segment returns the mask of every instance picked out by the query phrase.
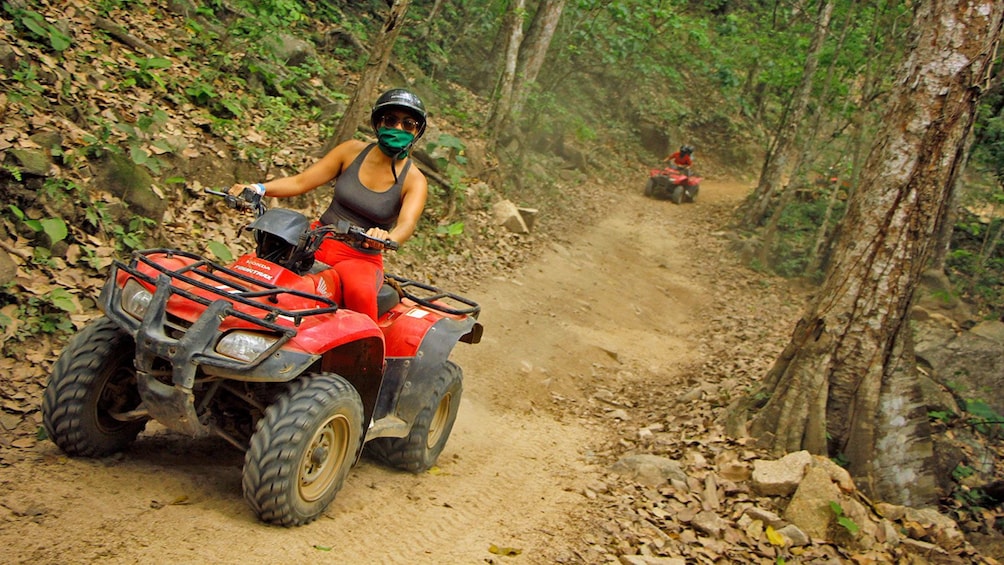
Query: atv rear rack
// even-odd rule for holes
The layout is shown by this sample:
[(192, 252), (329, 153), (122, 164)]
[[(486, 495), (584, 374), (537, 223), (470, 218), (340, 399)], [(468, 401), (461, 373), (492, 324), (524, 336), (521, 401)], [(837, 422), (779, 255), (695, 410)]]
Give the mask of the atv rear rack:
[[(480, 313), (480, 305), (469, 299), (440, 289), (436, 287), (395, 275), (388, 274), (385, 278), (391, 286), (395, 288), (401, 296), (409, 299), (424, 307), (451, 315), (469, 315), (476, 319)], [(464, 307), (455, 307), (443, 302), (444, 299), (464, 304)], [(421, 296), (410, 290), (412, 287), (421, 289), (425, 294)]]

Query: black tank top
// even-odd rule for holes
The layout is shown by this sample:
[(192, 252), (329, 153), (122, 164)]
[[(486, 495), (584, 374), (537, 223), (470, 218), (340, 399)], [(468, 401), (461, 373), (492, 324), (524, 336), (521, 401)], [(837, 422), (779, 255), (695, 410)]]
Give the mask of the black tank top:
[(397, 182), (384, 192), (378, 192), (365, 187), (359, 179), (359, 170), (363, 161), (369, 152), (374, 148), (376, 144), (370, 144), (356, 157), (350, 165), (336, 180), (334, 187), (334, 195), (331, 203), (320, 219), (322, 224), (329, 225), (343, 219), (366, 230), (375, 227), (390, 231), (396, 222), (401, 208), (401, 196), (404, 181), (411, 164), (410, 159), (406, 162), (397, 178)]

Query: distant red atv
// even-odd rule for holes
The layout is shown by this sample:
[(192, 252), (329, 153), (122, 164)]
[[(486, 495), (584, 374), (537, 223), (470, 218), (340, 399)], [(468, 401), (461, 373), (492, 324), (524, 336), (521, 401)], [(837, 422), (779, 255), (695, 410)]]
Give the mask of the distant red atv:
[(652, 169), (644, 190), (644, 195), (661, 200), (669, 200), (677, 204), (694, 201), (698, 193), (702, 177), (693, 175), (689, 170), (682, 170), (671, 167), (660, 169)]
[[(418, 473), (434, 465), (448, 438), (457, 415), (462, 389), (462, 369), (447, 358), (457, 342), (479, 343), (482, 333), (476, 302), (416, 281), (389, 275), (378, 296), (379, 321), (339, 306), (341, 284), (333, 270), (314, 263), (314, 252), (324, 239), (373, 240), (360, 229), (347, 223), (313, 228), (302, 214), (288, 209), (266, 209), (250, 190), (239, 198), (213, 191), (235, 209), (255, 208), (257, 219), (249, 226), (257, 242), (256, 251), (224, 266), (196, 254), (172, 249), (136, 251), (128, 263), (116, 261), (100, 295), (102, 315), (70, 340), (53, 368), (42, 402), (43, 422), (50, 438), (69, 456), (103, 457), (128, 447), (151, 419), (176, 432), (193, 437), (219, 436), (244, 451), (243, 496), (262, 521), (286, 526), (302, 525), (319, 517), (334, 498), (365, 445), (373, 455), (398, 468)], [(392, 249), (394, 241), (378, 240)]]

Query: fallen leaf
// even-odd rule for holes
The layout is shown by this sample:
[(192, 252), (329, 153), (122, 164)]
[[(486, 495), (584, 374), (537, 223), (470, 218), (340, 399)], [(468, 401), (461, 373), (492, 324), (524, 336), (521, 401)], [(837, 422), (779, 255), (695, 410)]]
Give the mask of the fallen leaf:
[(513, 556), (521, 554), (523, 550), (519, 549), (510, 547), (501, 547), (491, 544), (489, 550), (493, 554), (505, 556)]
[(771, 544), (777, 546), (782, 547), (786, 544), (784, 537), (775, 530), (772, 526), (768, 525), (765, 530), (767, 539)]

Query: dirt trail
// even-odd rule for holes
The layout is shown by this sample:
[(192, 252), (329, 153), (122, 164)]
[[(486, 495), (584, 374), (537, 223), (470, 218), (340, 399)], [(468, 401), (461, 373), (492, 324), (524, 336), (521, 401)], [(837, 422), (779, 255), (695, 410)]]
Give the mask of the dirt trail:
[[(242, 455), (220, 440), (192, 441), (159, 429), (149, 429), (128, 453), (102, 460), (68, 459), (50, 441), (39, 442), (22, 460), (0, 471), (0, 561), (18, 563), (310, 563), (551, 563), (574, 559), (595, 509), (582, 491), (607, 465), (592, 452), (608, 432), (609, 419), (596, 404), (604, 391), (630, 384), (641, 375), (672, 379), (676, 369), (700, 354), (693, 334), (714, 290), (700, 284), (701, 257), (692, 257), (688, 240), (713, 213), (734, 206), (745, 190), (737, 184), (705, 181), (696, 205), (681, 206), (644, 199), (639, 191), (610, 195), (608, 219), (547, 250), (540, 259), (507, 277), (484, 281), (468, 294), (483, 304), (484, 342), (474, 346), (460, 343), (453, 357), (465, 371), (465, 391), (458, 421), (437, 469), (417, 476), (393, 471), (363, 459), (325, 515), (310, 525), (288, 530), (258, 523), (240, 495)], [(493, 546), (521, 551), (520, 557), (504, 557), (489, 550)]]

